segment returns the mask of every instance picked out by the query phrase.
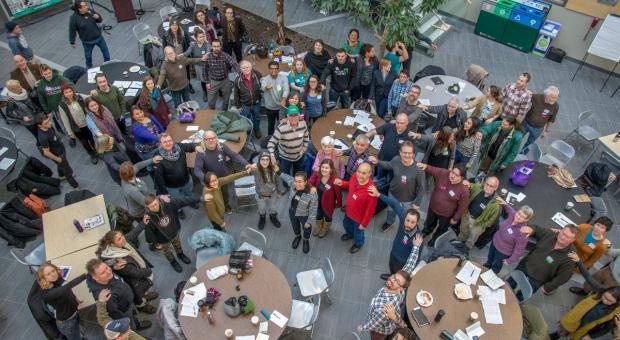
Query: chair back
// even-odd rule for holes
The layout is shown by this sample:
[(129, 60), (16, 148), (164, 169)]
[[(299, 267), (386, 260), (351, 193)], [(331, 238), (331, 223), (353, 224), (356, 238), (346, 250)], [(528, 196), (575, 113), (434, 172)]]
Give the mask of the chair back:
[(581, 123), (588, 120), (594, 113), (593, 111), (583, 111), (585, 112), (581, 112), (578, 116), (578, 125), (579, 125), (583, 124)]
[(331, 287), (335, 280), (335, 274), (331, 261), (328, 257), (325, 257), (322, 261), (321, 266), (322, 267), (320, 267), (323, 272), (324, 277), (327, 284), (327, 288)]
[(29, 267), (29, 269), (32, 273), (36, 272), (43, 263), (45, 263), (46, 258), (45, 247), (44, 243), (41, 243), (37, 246), (22, 258), (17, 252), (17, 248), (11, 248), (9, 251), (16, 261), (21, 264)]
[(620, 159), (612, 154), (605, 150), (604, 149), (601, 153), (600, 158), (601, 162), (602, 162), (608, 165), (612, 168), (614, 172), (616, 172), (620, 171)]
[(569, 144), (564, 141), (560, 140), (554, 140), (550, 145), (548, 150), (546, 154), (541, 157), (541, 162), (548, 164), (554, 164), (561, 167), (566, 165), (575, 155), (575, 149)]
[(450, 233), (451, 233), (450, 230), (448, 230), (437, 238), (435, 242), (435, 249), (439, 249), (445, 242), (449, 242), (451, 236)]
[(132, 30), (134, 35), (138, 41), (138, 42), (143, 43), (148, 37), (153, 35), (150, 26), (147, 24), (142, 22), (133, 26)]
[(248, 227), (242, 231), (240, 236), (240, 240), (239, 244), (246, 242), (263, 251), (263, 253), (266, 249), (267, 239), (263, 233), (253, 228)]
[(4, 138), (9, 140), (10, 141), (14, 144), (16, 143), (16, 137), (15, 133), (11, 130), (5, 127), (0, 127), (0, 138)]
[(171, 6), (163, 6), (159, 11), (159, 12), (162, 22), (168, 20), (168, 18), (178, 13), (175, 7)]
[(295, 50), (293, 46), (287, 45), (280, 45), (275, 48), (278, 49), (282, 52), (282, 55), (287, 56), (295, 56)]
[(604, 201), (601, 197), (590, 196), (591, 203), (590, 201), (592, 210), (591, 215), (591, 216), (588, 222), (591, 222), (602, 216), (606, 216), (608, 210)]
[(256, 193), (255, 183), (255, 179), (253, 175), (249, 175), (235, 180), (234, 183), (235, 193), (238, 198), (241, 197), (254, 196)]
[(521, 304), (525, 302), (530, 299), (533, 293), (533, 290), (526, 276), (521, 270), (515, 270), (510, 273), (510, 277), (513, 279), (516, 284), (516, 286), (513, 290), (516, 295), (520, 291), (522, 296)]
[(314, 306), (313, 311), (312, 317), (308, 326), (309, 327), (314, 328), (313, 326), (318, 318), (320, 309), (321, 301), (321, 295), (319, 294), (312, 297), (311, 298), (312, 301)]

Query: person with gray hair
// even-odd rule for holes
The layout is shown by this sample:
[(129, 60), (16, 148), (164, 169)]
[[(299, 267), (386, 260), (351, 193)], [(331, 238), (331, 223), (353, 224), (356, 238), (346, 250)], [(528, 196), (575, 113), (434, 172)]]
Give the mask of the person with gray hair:
[(245, 117), (249, 119), (252, 123), (255, 137), (259, 140), (262, 136), (260, 130), (261, 98), (262, 93), (260, 80), (262, 77), (261, 73), (253, 69), (252, 64), (246, 60), (242, 60), (239, 65), (240, 71), (234, 83), (234, 104), (239, 112)]
[(457, 97), (453, 95), (447, 104), (436, 106), (431, 106), (419, 105), (419, 107), (428, 113), (434, 114), (438, 115), (431, 130), (432, 133), (436, 133), (445, 126), (448, 126), (453, 129), (459, 128), (463, 123), (467, 116), (466, 112), (460, 107), (460, 103)]
[(200, 58), (188, 58), (181, 54), (177, 56), (177, 54), (172, 46), (165, 46), (164, 51), (165, 59), (161, 66), (160, 73), (157, 83), (157, 87), (160, 88), (166, 79), (168, 83), (168, 88), (172, 97), (175, 109), (173, 112), (173, 119), (178, 120), (178, 115), (176, 112), (176, 108), (182, 103), (190, 100), (190, 95), (189, 86), (190, 82), (188, 78), (185, 66), (191, 64), (197, 64), (207, 60), (207, 54)]
[(349, 156), (348, 161), (345, 168), (345, 175), (344, 179), (346, 180), (350, 179), (352, 175), (356, 172), (359, 165), (365, 163), (369, 163), (369, 158), (372, 156), (368, 148), (370, 143), (369, 137), (365, 134), (360, 134), (354, 139), (353, 147), (343, 152), (343, 155)]
[(526, 155), (529, 150), (529, 146), (539, 138), (545, 138), (551, 129), (556, 119), (557, 114), (559, 110), (559, 106), (558, 99), (560, 91), (556, 86), (550, 86), (541, 94), (536, 94), (532, 95), (531, 106), (522, 123), (523, 130), (529, 135), (523, 147), (522, 153)]

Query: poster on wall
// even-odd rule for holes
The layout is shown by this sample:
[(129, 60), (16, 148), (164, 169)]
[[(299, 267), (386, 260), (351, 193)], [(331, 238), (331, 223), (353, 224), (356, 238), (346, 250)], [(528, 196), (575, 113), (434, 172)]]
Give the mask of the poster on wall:
[(61, 2), (64, 0), (1, 0), (4, 6), (8, 13), (9, 17), (16, 18), (31, 14), (40, 10)]

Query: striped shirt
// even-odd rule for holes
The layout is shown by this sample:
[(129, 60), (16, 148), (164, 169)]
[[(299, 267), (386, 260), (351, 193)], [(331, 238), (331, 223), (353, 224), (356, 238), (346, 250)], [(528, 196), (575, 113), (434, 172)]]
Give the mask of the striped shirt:
[(517, 89), (516, 84), (512, 83), (504, 87), (501, 92), (502, 102), (502, 111), (505, 116), (509, 115), (517, 117), (524, 117), (529, 110), (531, 105), (532, 92), (526, 88), (522, 90)]
[(269, 152), (273, 157), (275, 154), (275, 148), (278, 147), (279, 157), (289, 161), (297, 161), (303, 156), (307, 149), (309, 141), (309, 133), (305, 121), (300, 120), (297, 127), (293, 128), (288, 122), (282, 123), (275, 129), (274, 133), (270, 139), (267, 147)]

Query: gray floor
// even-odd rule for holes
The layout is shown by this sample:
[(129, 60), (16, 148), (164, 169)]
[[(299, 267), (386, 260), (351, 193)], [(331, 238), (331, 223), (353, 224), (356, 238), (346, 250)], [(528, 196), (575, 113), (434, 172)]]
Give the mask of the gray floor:
[[(556, 125), (550, 136), (551, 140), (563, 137), (576, 126), (578, 113), (588, 109), (596, 112), (595, 126), (605, 134), (620, 130), (616, 109), (620, 104), (620, 94), (612, 99), (608, 96), (620, 82), (613, 78), (602, 93), (598, 91), (606, 75), (586, 67), (572, 83), (570, 79), (577, 65), (571, 62), (559, 64), (514, 50), (473, 35), (473, 26), (449, 19), (455, 28), (440, 44), (440, 49), (432, 59), (417, 53), (413, 57), (412, 74), (429, 64), (441, 66), (451, 75), (464, 77), (464, 71), (470, 63), (482, 64), (490, 73), (489, 84), (504, 85), (515, 80), (519, 72), (527, 71), (534, 75), (530, 87), (539, 92), (549, 85), (558, 85), (562, 92), (560, 99), (561, 111)], [(382, 283), (378, 276), (387, 269), (388, 251), (395, 229), (382, 233), (377, 229), (384, 221), (384, 212), (375, 218), (367, 233), (367, 243), (359, 253), (351, 255), (339, 240), (342, 214), (337, 212), (333, 231), (325, 240), (311, 239), (312, 250), (308, 256), (289, 248), (293, 233), (286, 218), (282, 218), (284, 225), (280, 231), (268, 225), (265, 230), (268, 240), (268, 256), (282, 270), (289, 282), (294, 296), (299, 296), (298, 288), (294, 287), (296, 272), (315, 267), (323, 256), (330, 256), (336, 271), (336, 283), (331, 292), (333, 306), (322, 306), (314, 333), (314, 339), (338, 339), (363, 321), (368, 303)], [(6, 246), (0, 246), (0, 339), (36, 339), (44, 338), (33, 321), (26, 303), (26, 296), (34, 278), (27, 269), (16, 263), (10, 255)], [(65, 67), (84, 64), (81, 47), (73, 51), (68, 44), (66, 27), (70, 13), (64, 12), (25, 28), (24, 32), (36, 53), (46, 59)], [(118, 188), (110, 179), (102, 164), (93, 165), (80, 147), (71, 150), (69, 159), (75, 170), (81, 187), (105, 195), (106, 202), (124, 204)], [(115, 27), (105, 37), (115, 59), (142, 62), (131, 29), (135, 21), (117, 24), (109, 14), (102, 13), (106, 21)], [(354, 26), (347, 18), (337, 18), (318, 23), (300, 26), (295, 30), (316, 38), (323, 38), (329, 45), (338, 46), (345, 40), (347, 31)], [(184, 272), (179, 274), (173, 271), (162, 255), (142, 249), (150, 261), (155, 264), (155, 285), (163, 297), (170, 297), (175, 283), (188, 278), (193, 271), (191, 266), (184, 266)], [(557, 321), (577, 300), (566, 288), (575, 283), (568, 283), (552, 296), (536, 295), (532, 301), (542, 309), (552, 330)], [(287, 26), (326, 17), (309, 8), (309, 1), (297, 1), (286, 2)], [(237, 237), (243, 228), (255, 226), (257, 218), (255, 208), (247, 208), (227, 217), (229, 232)], [(231, 0), (232, 3), (259, 15), (273, 19), (273, 1), (261, 0)], [(189, 209), (181, 234), (183, 241), (196, 230), (208, 226), (203, 211)], [(23, 128), (10, 124), (11, 129), (17, 134), (18, 146), (29, 155), (38, 155), (31, 135)], [(93, 310), (87, 308), (84, 312), (83, 323), (89, 339), (102, 339), (101, 331), (93, 322)], [(578, 147), (578, 156), (568, 165), (574, 174), (578, 172), (591, 146)], [(5, 63), (0, 72), (0, 78), (4, 83), (11, 68), (9, 52), (2, 47), (0, 57)], [(155, 29), (160, 20), (156, 11), (140, 19)], [(619, 218), (617, 201), (606, 195), (605, 199), (615, 220)], [(169, 2), (163, 1), (143, 1), (144, 8), (157, 10)], [(163, 339), (161, 331), (156, 325), (143, 334), (152, 339)], [(377, 44), (368, 30), (362, 29), (361, 40)], [(53, 208), (61, 206), (63, 195), (48, 199)], [(487, 255), (485, 250), (473, 252), (473, 259), (481, 260)], [(0, 187), (0, 200), (5, 201), (12, 196)], [(617, 228), (611, 234), (612, 242), (619, 243)], [(95, 63), (101, 63), (101, 55), (95, 50)], [(538, 142), (544, 149), (549, 144), (547, 139)], [(571, 138), (570, 143), (577, 147), (580, 141)], [(65, 182), (62, 194), (71, 189)], [(285, 216), (284, 202), (280, 207), (281, 215)], [(425, 208), (429, 201), (427, 196), (424, 201)], [(38, 242), (31, 242), (29, 249)], [(100, 2), (109, 5), (109, 0)]]

